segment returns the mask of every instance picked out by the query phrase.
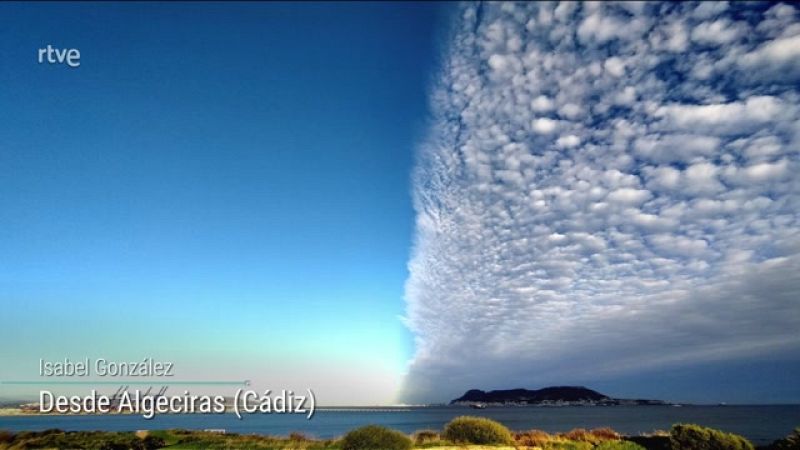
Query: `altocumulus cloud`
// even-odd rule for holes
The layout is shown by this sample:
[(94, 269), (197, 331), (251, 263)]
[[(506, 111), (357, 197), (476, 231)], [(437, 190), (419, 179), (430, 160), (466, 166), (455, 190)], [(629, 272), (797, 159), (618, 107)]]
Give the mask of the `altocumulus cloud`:
[(433, 118), (430, 134), (420, 149), (415, 178), (416, 242), (406, 289), (408, 325), (416, 337), (416, 353), (410, 365), (403, 395), (406, 401), (446, 400), (470, 387), (496, 388), (540, 385), (623, 375), (650, 369), (800, 350), (800, 183), (798, 157), (800, 146), (800, 27), (797, 8), (786, 4), (668, 3), (465, 4), (459, 7), (439, 78), (432, 92)]

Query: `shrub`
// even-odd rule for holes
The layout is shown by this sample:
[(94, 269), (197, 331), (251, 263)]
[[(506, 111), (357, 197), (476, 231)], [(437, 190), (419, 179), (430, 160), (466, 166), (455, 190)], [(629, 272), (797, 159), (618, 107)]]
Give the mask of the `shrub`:
[(143, 442), (144, 448), (148, 450), (152, 450), (164, 448), (166, 443), (165, 440), (159, 437), (151, 435), (149, 435), (143, 438)]
[(622, 438), (621, 435), (614, 430), (605, 426), (604, 428), (597, 428), (590, 430), (590, 433), (598, 439), (602, 441), (616, 440), (620, 440)]
[(562, 437), (571, 441), (584, 442), (588, 442), (594, 444), (598, 442), (596, 438), (584, 428), (575, 428), (564, 433), (557, 434)]
[(122, 432), (83, 431), (65, 432), (58, 430), (47, 430), (43, 432), (18, 433), (13, 443), (15, 448), (59, 448), (99, 450), (146, 450), (148, 443), (154, 445), (159, 443), (138, 438), (134, 433)]
[(421, 430), (414, 433), (414, 441), (415, 445), (419, 446), (439, 441), (440, 437), (438, 432), (434, 430)]
[(193, 433), (192, 431), (184, 429), (170, 429), (166, 431), (170, 432), (171, 434), (180, 435), (188, 435)]
[(784, 438), (774, 441), (768, 448), (770, 450), (800, 450), (800, 428), (797, 428), (788, 436)]
[(541, 447), (557, 439), (556, 437), (544, 431), (535, 429), (522, 432), (515, 433), (514, 438), (518, 445), (529, 447)]
[(409, 450), (412, 446), (412, 440), (400, 432), (376, 425), (368, 425), (348, 432), (343, 438), (341, 442), (341, 448), (344, 450)]
[(542, 450), (593, 450), (593, 445), (589, 443), (585, 442), (569, 441), (552, 441), (554, 442), (547, 443), (541, 446)]
[(462, 416), (454, 419), (445, 426), (444, 433), (445, 439), (458, 443), (485, 444), (513, 444), (511, 432), (503, 425), (495, 421), (485, 418), (466, 416)]
[(586, 429), (578, 428), (565, 433), (560, 434), (559, 436), (572, 441), (583, 442), (587, 442), (593, 444), (597, 444), (605, 441), (620, 440), (620, 435), (610, 428), (600, 428), (587, 431)]
[(601, 443), (594, 448), (594, 450), (645, 450), (645, 448), (635, 443), (630, 441), (615, 440), (609, 440)]
[(543, 450), (589, 450), (593, 449), (593, 444), (589, 442), (569, 440), (562, 435), (558, 435), (550, 434), (544, 431), (534, 429), (522, 432), (515, 433), (514, 437), (517, 446), (527, 448), (531, 447)]
[(630, 436), (625, 439), (636, 443), (649, 450), (671, 450), (671, 444), (668, 432), (666, 435), (662, 434), (651, 434), (639, 436)]
[(699, 450), (754, 450), (753, 445), (747, 440), (739, 435), (728, 433), (713, 429), (691, 424), (678, 424), (673, 426), (670, 432), (670, 436), (671, 446), (673, 450), (682, 450), (686, 449)]
[(0, 430), (0, 444), (9, 443), (11, 443), (14, 439), (14, 434), (8, 431), (2, 430)]
[(291, 432), (289, 435), (289, 439), (293, 441), (308, 441), (309, 439), (306, 435), (300, 432)]

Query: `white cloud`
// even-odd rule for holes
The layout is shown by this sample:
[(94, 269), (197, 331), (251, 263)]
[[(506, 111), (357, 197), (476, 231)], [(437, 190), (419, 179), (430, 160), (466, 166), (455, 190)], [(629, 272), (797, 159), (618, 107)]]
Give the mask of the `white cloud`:
[(727, 44), (740, 38), (747, 32), (747, 26), (743, 23), (738, 21), (735, 25), (725, 18), (711, 22), (704, 22), (699, 24), (692, 30), (691, 39), (694, 41), (706, 44), (722, 45)]
[(786, 159), (780, 159), (782, 160), (772, 163), (765, 162), (753, 164), (740, 168), (734, 168), (726, 174), (728, 179), (735, 183), (761, 183), (781, 178), (789, 172), (789, 161)]
[(707, 19), (718, 15), (729, 8), (729, 1), (703, 1), (698, 3), (691, 14), (694, 17), (700, 19)]
[(573, 120), (579, 117), (583, 113), (583, 109), (579, 106), (573, 103), (567, 103), (560, 107), (558, 111), (560, 116)]
[(670, 189), (674, 189), (678, 187), (681, 177), (681, 171), (670, 166), (664, 166), (644, 171), (648, 174), (649, 180), (647, 186), (654, 190)]
[(637, 100), (637, 96), (636, 89), (632, 86), (626, 86), (622, 91), (618, 92), (614, 98), (615, 103), (618, 105), (630, 105)]
[(693, 239), (685, 236), (670, 234), (654, 234), (649, 239), (653, 244), (656, 250), (668, 256), (701, 257), (708, 249), (708, 241), (701, 239)]
[(751, 182), (762, 182), (777, 179), (785, 175), (788, 170), (788, 160), (784, 159), (774, 163), (759, 163), (748, 166), (742, 169), (742, 174), (744, 178)]
[(579, 146), (581, 141), (579, 137), (575, 135), (565, 135), (567, 136), (562, 136), (557, 139), (556, 145), (561, 148), (573, 148)]
[(701, 162), (692, 165), (685, 170), (684, 175), (685, 183), (687, 191), (692, 194), (709, 194), (718, 192), (723, 190), (724, 186), (720, 182), (718, 178), (719, 168), (711, 163)]
[(768, 158), (781, 153), (784, 147), (782, 142), (776, 136), (762, 136), (749, 141), (743, 151), (744, 155), (750, 160), (760, 160), (764, 158)]
[(602, 43), (621, 36), (624, 31), (625, 24), (615, 18), (606, 16), (600, 13), (595, 13), (588, 16), (583, 20), (578, 28), (577, 34), (582, 41), (587, 42), (596, 41)]
[(800, 78), (800, 34), (772, 40), (762, 45), (756, 49), (742, 56), (739, 63), (745, 70), (754, 71), (762, 77), (771, 79), (791, 81)]
[(604, 65), (605, 70), (615, 77), (619, 77), (624, 75), (625, 71), (625, 66), (622, 60), (618, 57), (612, 57), (605, 60)]
[(540, 95), (534, 99), (531, 103), (531, 107), (534, 112), (545, 112), (550, 111), (554, 108), (554, 104), (551, 99), (544, 95)]
[(721, 141), (718, 137), (679, 133), (664, 135), (652, 135), (639, 138), (634, 142), (634, 151), (638, 156), (657, 162), (663, 162), (690, 161), (697, 156), (708, 156), (714, 154), (719, 148)]
[(558, 126), (558, 122), (555, 120), (547, 118), (539, 118), (532, 121), (532, 128), (536, 133), (543, 134), (548, 134), (552, 133), (556, 130)]
[(668, 121), (666, 126), (682, 130), (699, 130), (733, 134), (752, 132), (756, 128), (776, 118), (783, 111), (783, 105), (781, 100), (773, 96), (765, 95), (750, 96), (744, 101), (696, 105), (688, 104), (672, 104), (658, 108), (655, 112), (655, 116), (664, 118)]
[(683, 52), (688, 48), (689, 42), (689, 35), (683, 23), (679, 21), (673, 23), (665, 26), (666, 41), (665, 45), (668, 50), (672, 52)]
[(643, 189), (625, 188), (619, 188), (610, 193), (607, 198), (610, 202), (628, 205), (637, 205), (649, 199), (651, 195), (649, 191)]

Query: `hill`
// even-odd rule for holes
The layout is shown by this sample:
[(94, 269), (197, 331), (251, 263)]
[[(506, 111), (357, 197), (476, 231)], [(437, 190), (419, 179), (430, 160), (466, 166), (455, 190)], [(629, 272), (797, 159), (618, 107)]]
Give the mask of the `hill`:
[(619, 399), (610, 397), (588, 388), (577, 386), (555, 386), (536, 390), (532, 390), (520, 388), (516, 389), (486, 391), (475, 389), (468, 390), (464, 395), (451, 401), (450, 404), (513, 404), (536, 405), (661, 405), (666, 403), (660, 400), (630, 399)]

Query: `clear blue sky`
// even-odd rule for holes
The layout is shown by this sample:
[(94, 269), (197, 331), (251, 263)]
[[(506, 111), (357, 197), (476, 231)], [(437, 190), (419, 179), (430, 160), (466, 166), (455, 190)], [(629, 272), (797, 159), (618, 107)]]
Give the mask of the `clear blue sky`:
[[(412, 339), (400, 321), (413, 225), (409, 180), (415, 147), (425, 134), (428, 89), (436, 64), (437, 42), (447, 6), (423, 4), (91, 4), (0, 4), (0, 262), (0, 300), (4, 310), (0, 335), (1, 379), (34, 377), (38, 358), (116, 357), (127, 360), (151, 355), (174, 361), (184, 378), (247, 377), (272, 385), (300, 383), (322, 391), (320, 402), (389, 402), (405, 364), (412, 354)], [(37, 64), (38, 47), (79, 48), (82, 65), (77, 69)], [(361, 382), (376, 384), (346, 395), (336, 390)], [(328, 370), (325, 380), (308, 373)]]

